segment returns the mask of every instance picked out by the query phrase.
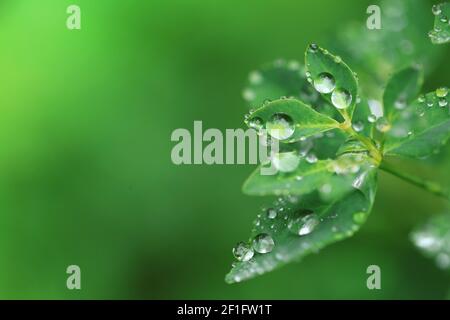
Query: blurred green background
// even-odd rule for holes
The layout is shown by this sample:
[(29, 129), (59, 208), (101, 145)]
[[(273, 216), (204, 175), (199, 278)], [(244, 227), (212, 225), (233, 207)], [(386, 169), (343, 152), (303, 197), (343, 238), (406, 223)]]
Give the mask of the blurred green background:
[[(241, 94), (248, 72), (276, 58), (302, 59), (307, 43), (316, 42), (325, 47), (333, 42), (333, 33), (349, 21), (365, 23), (367, 6), (378, 1), (322, 0), (312, 1), (270, 0), (225, 1), (175, 0), (113, 0), (107, 1), (1, 0), (0, 8), (0, 298), (134, 299), (315, 299), (355, 298), (372, 299), (445, 298), (450, 285), (449, 276), (415, 250), (407, 237), (411, 229), (431, 215), (445, 210), (445, 202), (392, 177), (382, 174), (375, 208), (367, 223), (355, 237), (333, 245), (306, 259), (245, 283), (229, 286), (223, 281), (233, 259), (231, 249), (237, 241), (248, 237), (252, 221), (265, 200), (241, 194), (241, 184), (254, 168), (250, 166), (176, 166), (172, 164), (170, 135), (175, 128), (192, 128), (194, 120), (202, 120), (205, 128), (243, 128), (243, 116), (246, 110)], [(404, 169), (445, 181), (450, 181), (450, 172), (447, 156), (429, 160), (433, 166), (418, 162), (401, 162)], [(450, 81), (449, 45), (439, 47), (443, 58), (435, 62), (440, 67), (426, 79), (426, 92)], [(71, 31), (66, 28), (66, 7), (78, 3), (82, 12), (82, 31)], [(80, 265), (82, 274), (82, 289), (71, 291), (66, 288), (66, 267), (71, 264)], [(366, 269), (372, 263), (382, 268), (382, 290), (368, 291)], [(430, 10), (422, 23), (432, 29), (433, 17)], [(432, 1), (416, 1), (422, 3), (431, 8)]]

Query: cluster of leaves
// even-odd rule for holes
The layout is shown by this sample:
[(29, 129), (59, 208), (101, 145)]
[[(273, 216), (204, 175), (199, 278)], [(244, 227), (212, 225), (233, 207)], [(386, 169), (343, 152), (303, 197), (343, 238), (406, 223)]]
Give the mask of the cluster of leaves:
[[(271, 195), (279, 198), (263, 210), (256, 219), (248, 245), (260, 234), (270, 235), (275, 245), (267, 253), (257, 253), (248, 261), (237, 261), (226, 278), (227, 283), (239, 282), (263, 274), (292, 261), (297, 261), (311, 252), (316, 252), (325, 246), (353, 235), (365, 221), (373, 206), (377, 188), (377, 173), (379, 169), (393, 170), (385, 160), (390, 157), (424, 158), (437, 152), (450, 139), (450, 127), (449, 94), (443, 89), (420, 95), (424, 77), (422, 68), (414, 65), (399, 70), (388, 81), (381, 100), (376, 103), (365, 98), (361, 92), (358, 77), (342, 59), (313, 44), (308, 47), (305, 54), (305, 68), (295, 61), (286, 62), (279, 60), (250, 75), (249, 84), (243, 93), (252, 108), (245, 122), (252, 128), (256, 118), (263, 129), (275, 115), (284, 115), (293, 122), (293, 132), (285, 139), (280, 139), (280, 154), (288, 152), (299, 158), (295, 168), (280, 171), (275, 175), (269, 176), (261, 175), (258, 167), (242, 187), (245, 194), (264, 196)], [(324, 74), (332, 76), (333, 90), (345, 89), (347, 99), (344, 109), (333, 100), (331, 90), (318, 90), (316, 81)], [(317, 221), (305, 233), (299, 233), (291, 228), (293, 221), (298, 221), (313, 213)]]

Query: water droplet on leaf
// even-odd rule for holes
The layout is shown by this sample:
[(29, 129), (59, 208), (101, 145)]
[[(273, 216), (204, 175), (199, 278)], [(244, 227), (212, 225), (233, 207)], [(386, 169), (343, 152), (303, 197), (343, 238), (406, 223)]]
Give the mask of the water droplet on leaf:
[(318, 92), (326, 94), (331, 93), (335, 88), (336, 83), (334, 77), (330, 74), (325, 72), (320, 74), (319, 75), (314, 81), (314, 87)]
[(233, 254), (236, 259), (240, 261), (248, 261), (253, 257), (254, 253), (253, 249), (251, 248), (243, 242), (239, 242), (233, 249)]
[(275, 244), (271, 236), (265, 233), (261, 233), (256, 236), (253, 241), (253, 248), (256, 252), (261, 253), (268, 253), (272, 251), (275, 245)]
[(352, 101), (352, 96), (347, 90), (340, 88), (334, 90), (331, 96), (331, 100), (333, 105), (338, 109), (344, 109), (350, 106), (350, 105)]
[(295, 126), (293, 121), (291, 117), (283, 113), (275, 113), (266, 124), (266, 128), (269, 134), (274, 138), (280, 140), (285, 140), (291, 137), (295, 130)]

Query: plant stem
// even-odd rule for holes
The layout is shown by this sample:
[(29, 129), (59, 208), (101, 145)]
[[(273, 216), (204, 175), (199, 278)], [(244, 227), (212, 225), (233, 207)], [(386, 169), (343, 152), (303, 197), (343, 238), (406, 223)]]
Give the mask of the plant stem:
[(382, 160), (382, 156), (380, 152), (370, 139), (356, 132), (353, 128), (351, 124), (351, 120), (347, 120), (347, 121), (341, 124), (341, 129), (346, 132), (360, 141), (365, 145), (373, 159), (376, 163), (378, 165), (380, 164)]
[(450, 201), (450, 195), (449, 191), (443, 188), (442, 186), (435, 182), (416, 177), (406, 173), (400, 172), (390, 166), (384, 162), (380, 165), (380, 169), (381, 169), (395, 176), (413, 184), (435, 195), (443, 198)]

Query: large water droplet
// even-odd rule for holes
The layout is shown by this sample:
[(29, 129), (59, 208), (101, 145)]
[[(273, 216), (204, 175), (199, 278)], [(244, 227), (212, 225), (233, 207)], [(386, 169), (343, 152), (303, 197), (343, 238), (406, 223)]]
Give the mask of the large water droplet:
[(306, 235), (311, 233), (317, 226), (320, 222), (318, 216), (310, 211), (308, 209), (305, 216), (296, 217), (290, 220), (288, 224), (288, 229), (293, 233), (300, 236)]
[(233, 249), (233, 254), (236, 259), (240, 261), (248, 261), (253, 257), (254, 253), (253, 249), (251, 248), (243, 242), (239, 242)]
[(350, 105), (352, 101), (352, 96), (347, 90), (340, 88), (334, 90), (331, 96), (331, 100), (333, 105), (338, 109), (344, 109), (350, 106)]
[(283, 113), (275, 113), (266, 124), (266, 128), (269, 134), (274, 138), (280, 140), (285, 140), (291, 137), (295, 130), (295, 126), (293, 121), (291, 117)]
[(249, 127), (254, 129), (259, 132), (263, 127), (263, 123), (264, 124), (262, 119), (258, 117), (251, 118), (248, 122)]
[(314, 81), (314, 87), (318, 92), (326, 94), (331, 93), (335, 88), (336, 83), (334, 77), (330, 74), (325, 72), (320, 74), (319, 75)]
[(256, 236), (253, 241), (253, 248), (256, 252), (261, 253), (268, 253), (272, 251), (275, 245), (275, 244), (271, 236), (265, 233), (261, 233)]
[(281, 172), (291, 172), (295, 170), (298, 166), (300, 161), (300, 159), (296, 153), (296, 152), (293, 151), (291, 152), (276, 153), (272, 156), (271, 160), (276, 169)]

